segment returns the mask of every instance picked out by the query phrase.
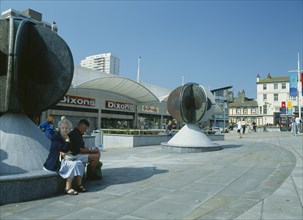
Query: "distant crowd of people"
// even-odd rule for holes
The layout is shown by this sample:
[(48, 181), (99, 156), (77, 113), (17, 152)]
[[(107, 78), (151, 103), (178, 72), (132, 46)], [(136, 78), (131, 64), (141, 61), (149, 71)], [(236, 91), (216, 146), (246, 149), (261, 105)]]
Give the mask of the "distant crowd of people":
[[(256, 122), (253, 121), (251, 125), (247, 125), (244, 119), (239, 118), (237, 122), (237, 133), (239, 134), (239, 138), (242, 138), (246, 131), (247, 126), (250, 130), (252, 126), (252, 128), (254, 132), (257, 132), (257, 127)], [(303, 133), (303, 126), (302, 121), (299, 117), (295, 117), (291, 122), (290, 126), (291, 132), (295, 135), (300, 134), (298, 133)], [(267, 132), (269, 130), (267, 129), (269, 125), (268, 124), (264, 124), (263, 127), (263, 132)]]
[(292, 122), (292, 126), (291, 131), (294, 135), (296, 135), (303, 132), (302, 124), (302, 120), (298, 117), (295, 117)]

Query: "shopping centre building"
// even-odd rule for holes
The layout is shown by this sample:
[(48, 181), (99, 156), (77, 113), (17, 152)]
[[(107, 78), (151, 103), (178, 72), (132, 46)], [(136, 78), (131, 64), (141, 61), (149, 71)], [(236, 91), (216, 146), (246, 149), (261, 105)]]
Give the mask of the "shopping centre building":
[[(89, 133), (98, 128), (129, 128), (152, 129), (159, 129), (163, 128), (169, 119), (173, 119), (167, 110), (167, 100), (169, 95), (173, 89), (165, 88), (150, 84), (140, 82), (140, 83), (127, 78), (90, 69), (84, 67), (76, 66), (74, 72), (72, 83), (69, 90), (57, 105), (49, 109), (41, 114), (39, 121), (43, 121), (49, 116), (53, 116), (56, 124), (63, 115), (69, 118), (74, 126), (82, 118), (88, 119), (91, 125)], [(217, 123), (224, 118), (219, 115), (223, 113), (217, 105), (216, 115), (219, 119), (213, 118), (210, 121), (211, 124)], [(182, 124), (177, 124), (177, 126), (182, 126)], [(221, 88), (225, 90), (230, 88)], [(227, 123), (228, 117), (225, 118)], [(216, 89), (217, 93), (220, 89)]]
[(73, 80), (69, 90), (57, 105), (42, 113), (41, 120), (45, 120), (49, 116), (53, 116), (57, 123), (63, 115), (69, 118), (74, 125), (82, 118), (88, 119), (91, 125), (91, 130), (97, 128), (163, 128), (167, 120), (171, 117), (167, 110), (167, 100), (168, 96), (172, 90), (145, 83), (139, 83), (130, 79), (78, 66), (75, 67)]

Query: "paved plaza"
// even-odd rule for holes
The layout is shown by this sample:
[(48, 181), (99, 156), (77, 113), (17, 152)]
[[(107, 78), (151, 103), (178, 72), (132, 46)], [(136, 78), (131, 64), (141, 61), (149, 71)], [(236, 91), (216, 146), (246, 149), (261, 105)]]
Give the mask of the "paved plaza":
[(223, 149), (218, 151), (198, 153), (166, 153), (161, 150), (161, 146), (153, 146), (117, 149), (107, 149), (102, 155), (104, 179), (96, 181), (87, 181), (85, 184), (89, 191), (76, 196), (64, 195), (64, 194), (49, 198), (26, 202), (0, 206), (0, 219), (120, 219), (251, 219), (273, 219), (278, 220), (303, 219), (302, 205), (303, 201), (302, 194), (303, 177), (302, 170), (302, 157), (303, 135), (294, 136), (287, 132), (248, 133), (240, 140), (235, 132), (226, 134), (225, 141), (215, 142), (222, 145)]

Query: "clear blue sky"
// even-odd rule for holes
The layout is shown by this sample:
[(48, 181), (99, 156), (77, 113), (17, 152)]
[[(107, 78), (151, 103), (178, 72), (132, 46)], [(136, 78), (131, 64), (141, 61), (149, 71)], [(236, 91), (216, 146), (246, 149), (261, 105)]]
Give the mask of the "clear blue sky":
[(23, 1), (1, 0), (1, 12), (11, 8), (21, 11), (28, 8), (41, 12), (45, 21), (49, 22), (56, 21), (59, 29), (59, 34), (70, 46), (76, 66), (87, 56), (102, 53), (110, 52), (120, 58), (120, 75), (136, 80), (138, 56), (142, 56), (140, 69), (141, 81), (173, 89), (181, 85), (182, 81), (182, 75), (184, 75), (184, 82), (196, 82), (210, 89), (214, 89), (231, 85), (234, 86), (235, 95), (244, 88), (247, 97), (256, 98), (256, 75), (260, 74), (262, 80), (269, 72), (273, 76), (287, 76), (289, 70), (297, 69), (297, 53), (300, 52), (300, 61), (302, 65), (303, 23), (303, 5), (302, 0), (240, 1), (100, 1), (64, 1), (60, 0), (44, 1), (40, 0), (32, 1), (21, 0)]

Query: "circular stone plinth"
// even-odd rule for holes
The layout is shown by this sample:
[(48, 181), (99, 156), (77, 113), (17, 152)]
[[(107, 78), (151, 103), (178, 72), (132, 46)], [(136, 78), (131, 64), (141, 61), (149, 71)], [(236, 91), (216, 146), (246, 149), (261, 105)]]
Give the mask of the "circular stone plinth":
[(215, 145), (209, 146), (182, 146), (170, 145), (166, 142), (167, 143), (161, 143), (162, 149), (163, 151), (171, 153), (195, 153), (204, 152), (220, 150), (222, 149), (221, 145), (213, 144)]
[(220, 145), (217, 144), (212, 142), (201, 130), (196, 124), (191, 123), (187, 123), (187, 124), (183, 126), (181, 130), (176, 133), (168, 142), (161, 143), (162, 147), (162, 148), (165, 152), (186, 153), (194, 153), (210, 151), (214, 151), (222, 149)]

